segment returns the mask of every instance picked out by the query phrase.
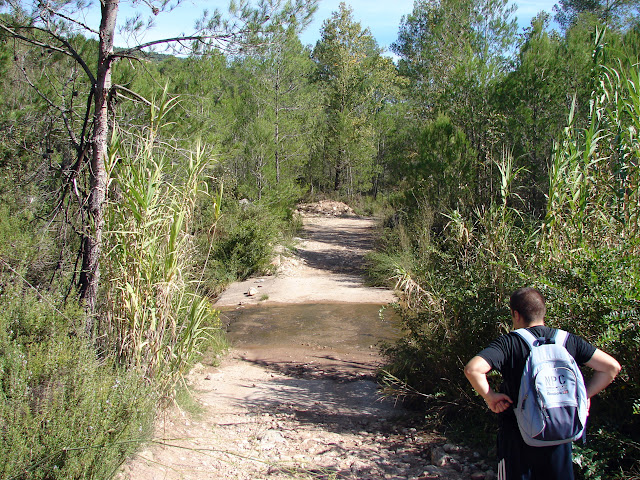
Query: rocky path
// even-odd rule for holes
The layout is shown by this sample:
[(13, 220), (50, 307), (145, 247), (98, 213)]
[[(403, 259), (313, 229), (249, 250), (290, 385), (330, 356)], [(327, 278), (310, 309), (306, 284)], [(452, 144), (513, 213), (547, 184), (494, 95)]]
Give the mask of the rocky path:
[[(118, 478), (132, 480), (155, 479), (207, 480), (224, 479), (252, 480), (309, 479), (406, 479), (493, 480), (495, 475), (479, 455), (451, 444), (434, 433), (417, 430), (407, 413), (388, 399), (382, 399), (372, 374), (381, 360), (375, 350), (354, 348), (347, 357), (328, 346), (321, 357), (298, 343), (279, 350), (233, 350), (218, 367), (199, 365), (188, 376), (194, 403), (198, 407), (187, 412), (176, 407), (163, 413), (158, 420), (154, 440), (118, 472)], [(359, 274), (363, 254), (370, 248), (372, 220), (307, 214), (305, 218), (305, 234), (294, 258), (282, 258), (280, 274), (234, 285), (219, 300), (219, 305), (228, 308), (249, 308), (253, 304), (315, 302), (384, 303), (393, 299), (392, 292), (365, 287)], [(260, 293), (248, 295), (251, 288)], [(275, 368), (285, 363), (289, 368)]]

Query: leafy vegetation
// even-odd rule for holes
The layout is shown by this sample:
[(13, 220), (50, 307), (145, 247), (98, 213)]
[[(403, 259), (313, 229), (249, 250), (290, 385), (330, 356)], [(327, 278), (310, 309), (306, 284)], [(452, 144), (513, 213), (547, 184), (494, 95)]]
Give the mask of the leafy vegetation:
[(57, 309), (50, 298), (40, 295), (30, 289), (23, 289), (19, 278), (3, 269), (0, 305), (0, 473), (3, 478), (43, 479), (94, 478), (110, 478), (120, 465), (149, 435), (154, 415), (154, 400), (158, 395), (136, 371), (118, 368), (110, 358), (100, 359), (83, 338), (83, 312), (76, 308)]
[(206, 161), (200, 149), (188, 153), (188, 160), (180, 164), (184, 170), (175, 175), (169, 163), (172, 151), (160, 147), (155, 142), (165, 115), (176, 103), (162, 97), (157, 106), (153, 102), (150, 109), (151, 117), (143, 132), (114, 130), (107, 165), (112, 180), (113, 200), (105, 231), (108, 249), (104, 300), (112, 307), (107, 309), (99, 329), (113, 345), (107, 348), (116, 352), (120, 361), (142, 372), (163, 390), (169, 392), (197, 355), (202, 354), (201, 348), (212, 335), (219, 335), (220, 323), (208, 300), (197, 293), (192, 286), (199, 284), (189, 256), (195, 247), (189, 234), (202, 184)]
[[(409, 265), (411, 269), (387, 269), (387, 275), (395, 274), (397, 286), (405, 291), (404, 302), (398, 307), (409, 332), (404, 339), (386, 350), (391, 362), (388, 372), (391, 387), (406, 381), (403, 392), (421, 392), (429, 414), (442, 422), (449, 418), (464, 419), (467, 430), (483, 431), (480, 425), (492, 422), (491, 415), (481, 416), (482, 403), (472, 396), (461, 371), (464, 363), (510, 326), (508, 299), (511, 292), (523, 284), (538, 287), (548, 299), (548, 324), (579, 333), (620, 360), (624, 366), (620, 379), (593, 402), (590, 443), (579, 448), (576, 460), (586, 478), (628, 478), (638, 467), (638, 428), (637, 401), (640, 391), (638, 380), (638, 263), (636, 160), (637, 107), (637, 67), (623, 55), (607, 57), (603, 31), (596, 29), (590, 111), (584, 127), (577, 128), (576, 99), (568, 112), (568, 125), (557, 139), (549, 164), (544, 215), (534, 215), (536, 196), (520, 182), (530, 174), (507, 153), (494, 165), (498, 172), (496, 193), (486, 205), (476, 203), (442, 211), (439, 220), (413, 214), (412, 209), (426, 210), (424, 204), (404, 203), (410, 209), (403, 226), (393, 232), (386, 265)], [(428, 237), (417, 233), (425, 230), (432, 232)]]

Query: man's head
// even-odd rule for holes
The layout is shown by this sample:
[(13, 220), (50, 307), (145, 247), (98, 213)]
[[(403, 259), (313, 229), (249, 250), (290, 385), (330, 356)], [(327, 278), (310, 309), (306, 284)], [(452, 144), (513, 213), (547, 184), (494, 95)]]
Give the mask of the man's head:
[(541, 293), (537, 290), (529, 287), (519, 289), (512, 293), (510, 300), (510, 306), (512, 313), (517, 312), (526, 326), (534, 325), (543, 323), (546, 312), (545, 300)]

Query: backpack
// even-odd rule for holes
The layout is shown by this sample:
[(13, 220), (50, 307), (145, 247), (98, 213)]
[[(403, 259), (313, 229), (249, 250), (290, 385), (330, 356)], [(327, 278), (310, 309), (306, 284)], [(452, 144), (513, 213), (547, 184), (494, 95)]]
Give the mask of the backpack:
[(527, 329), (523, 328), (514, 331), (529, 344), (530, 350), (521, 379), (518, 401), (514, 408), (517, 421), (523, 440), (530, 446), (551, 446), (571, 442), (580, 438), (585, 430), (587, 415), (587, 395), (583, 376), (574, 358), (570, 355), (565, 346), (568, 333), (562, 330), (557, 330), (551, 339), (537, 338)]

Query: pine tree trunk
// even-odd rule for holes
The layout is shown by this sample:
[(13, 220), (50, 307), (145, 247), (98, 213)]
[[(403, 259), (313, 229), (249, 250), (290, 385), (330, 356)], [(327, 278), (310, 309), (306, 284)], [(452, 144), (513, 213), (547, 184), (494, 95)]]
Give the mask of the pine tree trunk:
[(98, 291), (100, 275), (100, 258), (102, 246), (102, 235), (104, 224), (104, 213), (107, 184), (107, 174), (105, 166), (108, 144), (108, 98), (111, 85), (111, 75), (114, 34), (119, 0), (105, 0), (101, 6), (102, 14), (99, 35), (98, 68), (94, 87), (95, 97), (94, 125), (91, 142), (92, 146), (92, 155), (90, 165), (90, 192), (87, 205), (88, 215), (83, 242), (83, 248), (82, 271), (80, 277), (80, 298), (84, 303), (88, 315), (85, 327), (87, 334), (92, 335), (94, 331), (94, 315), (97, 307)]

